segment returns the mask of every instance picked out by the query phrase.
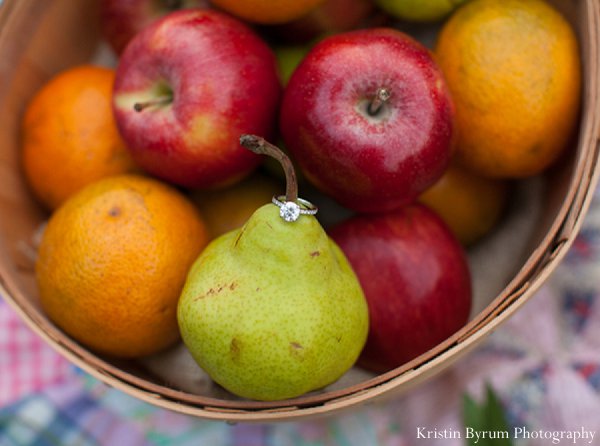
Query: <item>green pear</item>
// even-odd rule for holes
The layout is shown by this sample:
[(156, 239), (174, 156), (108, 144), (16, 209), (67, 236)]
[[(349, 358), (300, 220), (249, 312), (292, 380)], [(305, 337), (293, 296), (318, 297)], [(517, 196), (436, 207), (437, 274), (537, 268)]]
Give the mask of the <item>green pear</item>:
[(397, 18), (415, 22), (434, 22), (442, 19), (467, 0), (375, 0), (375, 2), (384, 11)]
[[(356, 361), (365, 343), (368, 331), (368, 309), (360, 284), (343, 253), (328, 236), (313, 215), (301, 215), (294, 221), (285, 221), (280, 214), (280, 208), (274, 204), (266, 204), (257, 210), (241, 229), (230, 232), (213, 241), (203, 252), (191, 268), (179, 302), (177, 315), (182, 338), (194, 359), (217, 383), (238, 396), (259, 400), (277, 400), (295, 397), (331, 384), (344, 374)], [(303, 200), (296, 200), (294, 186), (288, 182), (287, 200), (301, 204)], [(268, 144), (264, 140), (258, 139), (262, 145)]]

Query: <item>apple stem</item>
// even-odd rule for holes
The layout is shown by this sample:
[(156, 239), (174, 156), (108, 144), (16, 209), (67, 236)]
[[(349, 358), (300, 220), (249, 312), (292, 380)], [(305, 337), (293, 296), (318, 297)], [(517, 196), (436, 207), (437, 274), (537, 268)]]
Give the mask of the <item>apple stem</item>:
[(391, 95), (390, 90), (384, 87), (377, 88), (377, 90), (373, 99), (369, 105), (367, 109), (368, 115), (374, 116), (378, 114), (382, 107), (389, 99)]
[(137, 102), (133, 105), (134, 111), (140, 112), (149, 107), (154, 106), (166, 105), (172, 102), (173, 98), (170, 94), (167, 96), (163, 96), (144, 102)]
[(257, 154), (270, 156), (279, 161), (282, 166), (285, 173), (286, 181), (286, 201), (296, 202), (298, 198), (298, 185), (294, 167), (289, 157), (280, 149), (263, 138), (256, 135), (244, 134), (240, 136), (240, 144), (247, 149)]

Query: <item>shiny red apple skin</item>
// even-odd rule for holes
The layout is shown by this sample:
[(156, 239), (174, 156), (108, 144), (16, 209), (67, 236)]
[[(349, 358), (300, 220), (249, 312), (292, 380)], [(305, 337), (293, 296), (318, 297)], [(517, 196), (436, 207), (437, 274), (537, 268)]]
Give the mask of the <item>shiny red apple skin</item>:
[[(260, 157), (239, 146), (239, 136), (244, 133), (257, 134), (268, 138), (273, 134), (281, 88), (273, 52), (251, 29), (238, 20), (214, 10), (190, 10), (175, 11), (147, 27), (132, 40), (122, 55), (117, 68), (113, 97), (113, 107), (117, 125), (135, 161), (148, 172), (166, 181), (188, 188), (206, 188), (231, 184), (251, 172), (260, 163)], [(172, 90), (172, 102), (151, 106), (139, 111), (134, 110), (134, 104), (157, 99)]]
[(411, 204), (399, 210), (383, 214), (355, 216), (330, 229), (329, 234), (344, 252), (357, 275), (368, 303), (370, 322), (370, 329), (367, 342), (359, 360), (359, 366), (377, 372), (384, 372), (396, 368), (436, 346), (463, 327), (468, 320), (471, 307), (471, 278), (464, 250), (437, 214), (420, 204)]
[(100, 5), (101, 9), (100, 20), (103, 36), (117, 54), (121, 54), (128, 42), (140, 31), (154, 21), (176, 10), (190, 8), (210, 8), (208, 0), (102, 0)]
[[(450, 162), (455, 137), (454, 106), (442, 74), (428, 49), (402, 32), (389, 28), (372, 28), (330, 36), (314, 46), (295, 71), (285, 89), (280, 115), (280, 128), (286, 145), (297, 160), (309, 180), (344, 206), (360, 212), (382, 212), (395, 209), (412, 201), (442, 175)], [(384, 87), (392, 94), (376, 116), (370, 116), (367, 109), (377, 90)]]

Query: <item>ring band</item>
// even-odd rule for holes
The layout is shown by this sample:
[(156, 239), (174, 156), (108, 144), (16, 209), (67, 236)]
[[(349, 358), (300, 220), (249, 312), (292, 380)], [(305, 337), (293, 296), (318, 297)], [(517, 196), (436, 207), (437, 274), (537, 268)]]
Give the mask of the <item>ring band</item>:
[(318, 213), (318, 208), (310, 202), (301, 198), (297, 198), (296, 202), (287, 201), (285, 195), (281, 195), (279, 196), (273, 196), (272, 201), (273, 204), (280, 208), (280, 214), (281, 218), (288, 222), (296, 221), (300, 215), (314, 215)]

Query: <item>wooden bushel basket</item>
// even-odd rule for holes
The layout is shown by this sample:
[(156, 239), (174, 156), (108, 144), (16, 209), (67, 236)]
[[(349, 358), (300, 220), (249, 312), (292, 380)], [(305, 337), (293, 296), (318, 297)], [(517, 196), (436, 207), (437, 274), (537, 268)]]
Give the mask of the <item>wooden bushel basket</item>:
[(98, 2), (93, 0), (5, 0), (0, 12), (0, 292), (28, 325), (49, 344), (72, 362), (100, 380), (133, 396), (161, 407), (204, 418), (233, 421), (272, 421), (330, 414), (395, 395), (439, 372), (481, 341), (527, 301), (554, 270), (574, 240), (595, 188), (597, 177), (596, 167), (600, 148), (600, 0), (558, 0), (552, 1), (573, 24), (579, 37), (584, 73), (581, 111), (578, 132), (566, 158), (542, 177), (543, 189), (540, 195), (542, 213), (535, 217), (535, 230), (522, 243), (526, 251), (515, 258), (511, 275), (503, 284), (500, 292), (483, 297), (484, 303), (471, 318), (468, 324), (451, 338), (407, 364), (390, 372), (334, 390), (276, 402), (257, 402), (190, 393), (177, 388), (149, 373), (135, 361), (115, 361), (94, 354), (71, 339), (49, 321), (41, 310), (32, 269), (23, 266), (20, 242), (29, 239), (47, 216), (33, 200), (24, 181), (20, 164), (20, 123), (26, 104), (41, 85), (57, 72), (69, 66), (90, 61), (97, 50), (100, 40), (97, 21)]

